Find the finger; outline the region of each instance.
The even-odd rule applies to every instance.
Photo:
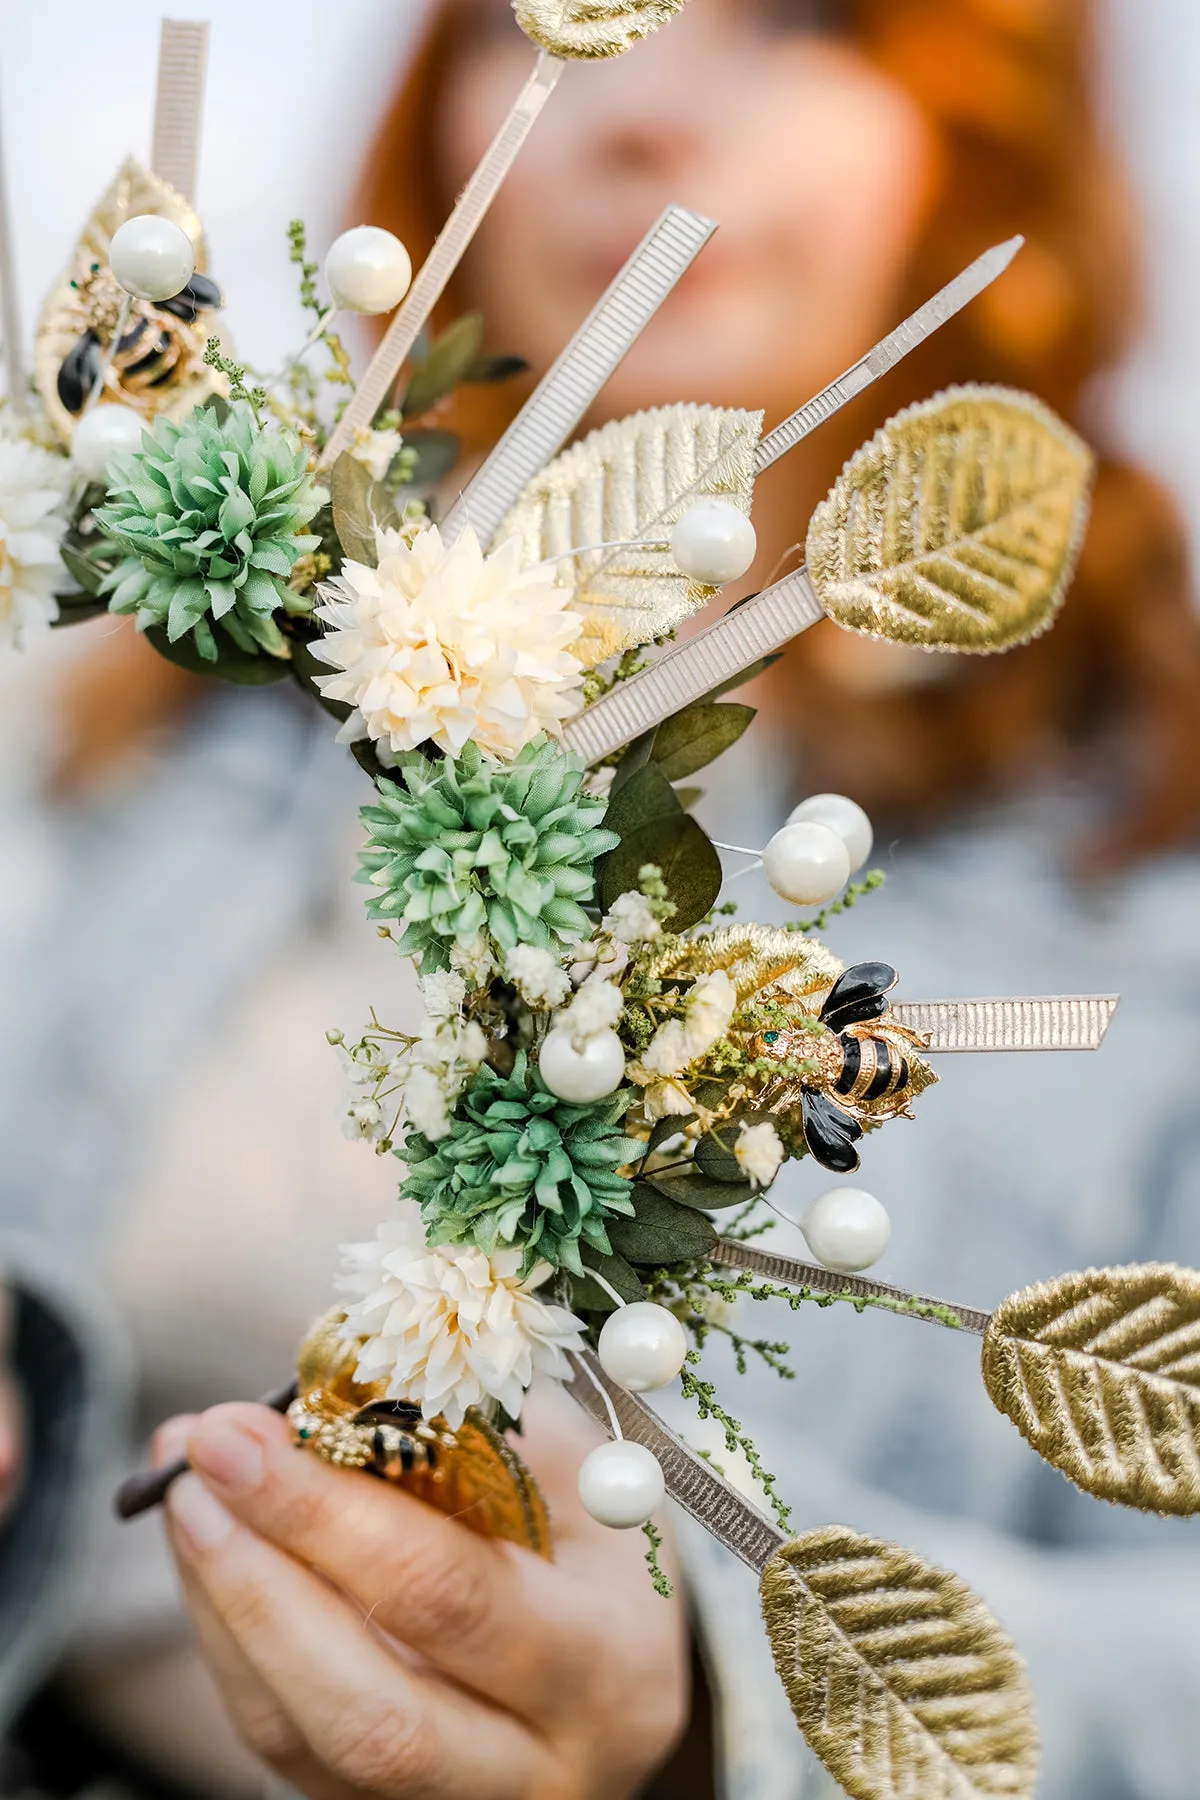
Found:
[[[4,1515],[19,1489],[23,1466],[24,1416],[19,1390],[16,1383],[5,1373],[0,1372],[0,1519]]]
[[[334,1468],[296,1446],[284,1421],[262,1408],[236,1404],[213,1408],[188,1437],[189,1454],[196,1470],[241,1521],[315,1570],[356,1601],[374,1622],[461,1684],[525,1717],[541,1695],[560,1691],[561,1657],[579,1649],[588,1632],[579,1620],[562,1617],[555,1597],[540,1594],[530,1555],[511,1555],[386,1482]],[[512,1629],[519,1616],[525,1628]]]
[[[310,1775],[318,1769],[307,1742],[276,1695],[258,1673],[220,1617],[187,1560],[176,1555],[176,1567],[203,1657],[217,1684],[230,1717],[248,1749],[295,1786],[311,1793]],[[174,1549],[175,1532],[169,1525],[168,1536]]]
[[[547,1753],[513,1718],[400,1664],[343,1598],[286,1553],[242,1525],[200,1480],[186,1476],[174,1486],[169,1503],[177,1556],[260,1681],[270,1690],[319,1763],[338,1781],[398,1800],[516,1800],[547,1787]]]

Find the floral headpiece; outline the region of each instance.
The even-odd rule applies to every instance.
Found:
[[[32,390],[10,342],[7,429],[0,447],[0,632],[19,643],[39,625],[127,612],[159,653],[225,682],[295,682],[335,719],[372,785],[359,876],[381,935],[418,967],[426,1016],[417,1028],[329,1034],[350,1078],[344,1129],[403,1162],[399,1207],[372,1243],[347,1249],[340,1306],[313,1331],[280,1404],[318,1455],[397,1480],[473,1527],[551,1554],[545,1506],[505,1435],[536,1372],[562,1379],[613,1436],[582,1465],[582,1500],[607,1525],[646,1529],[653,1580],[665,1589],[651,1516],[667,1490],[758,1572],[779,1673],[809,1742],[851,1795],[1030,1793],[1037,1750],[1025,1681],[1014,1647],[965,1586],[907,1552],[834,1525],[794,1533],[775,1481],[696,1363],[713,1331],[777,1362],[781,1347],[745,1342],[723,1308],[745,1295],[877,1307],[982,1338],[986,1391],[1040,1453],[1089,1493],[1162,1513],[1200,1511],[1199,1276],[1167,1265],[1091,1271],[1013,1296],[990,1315],[865,1278],[891,1232],[880,1202],[852,1187],[825,1193],[801,1222],[814,1262],[777,1257],[750,1241],[780,1164],[806,1156],[844,1177],[872,1131],[902,1116],[935,1080],[930,1058],[960,1049],[1096,1049],[1116,1003],[1108,996],[977,1002],[893,1000],[898,974],[883,960],[844,968],[813,932],[872,888],[870,821],[847,797],[811,796],[758,853],[775,892],[817,914],[778,928],[732,921],[722,894],[722,854],[693,816],[691,779],[749,728],[754,710],[727,695],[814,620],[940,652],[997,653],[1047,628],[1064,594],[1085,523],[1092,458],[1077,437],[1033,398],[993,387],[952,389],[891,419],[849,463],[809,524],[806,563],[678,646],[673,632],[751,567],[755,478],[998,275],[1020,242],[989,252],[837,381],[765,437],[760,413],[688,403],[635,414],[563,447],[606,378],[712,233],[712,221],[669,207],[447,512],[436,501],[457,453],[435,410],[458,383],[504,379],[520,365],[484,350],[478,317],[429,336],[430,311],[568,60],[619,54],[678,10],[683,0],[516,0],[518,20],[540,48],[529,81],[414,282],[403,245],[370,225],[343,234],[327,253],[324,300],[299,222],[288,235],[313,330],[283,371],[260,377],[233,359],[191,197],[204,28],[165,26],[170,98],[160,106],[153,171],[128,162],[100,203],[42,317]],[[674,1382],[752,1463],[775,1523],[668,1430],[639,1395]],[[333,326],[336,311],[394,312],[377,353],[357,383]],[[126,1513],[162,1494],[162,1477],[127,1485]]]

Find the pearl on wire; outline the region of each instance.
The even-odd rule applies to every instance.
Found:
[[[607,1098],[621,1085],[625,1074],[625,1053],[617,1032],[608,1027],[590,1035],[579,1048],[569,1028],[558,1026],[547,1033],[540,1047],[538,1066],[546,1087],[559,1098],[574,1104],[584,1104]]]
[[[800,1221],[800,1228],[814,1257],[825,1266],[838,1272],[856,1273],[873,1265],[885,1253],[891,1237],[891,1222],[887,1210],[878,1199],[867,1191],[852,1187],[830,1189],[813,1201]]]
[[[721,586],[744,575],[753,563],[757,550],[756,531],[748,516],[728,500],[704,499],[691,506],[676,523],[671,534],[670,547],[674,561],[683,574],[704,585]]]
[[[391,311],[405,295],[412,281],[412,263],[404,244],[391,232],[377,226],[361,225],[345,231],[336,238],[327,253],[324,266],[325,283],[336,308],[363,314],[376,314]]]
[[[851,870],[850,854],[842,837],[827,825],[811,822],[787,824],[774,834],[762,852],[765,875],[772,889],[783,898],[795,904],[821,904],[834,898],[848,882]]]
[[[584,1460],[578,1474],[578,1492],[585,1510],[598,1522],[614,1529],[628,1529],[646,1524],[665,1497],[665,1480],[661,1466],[650,1450],[639,1444],[622,1438],[597,1446]]]
[[[129,407],[116,403],[100,403],[84,413],[75,425],[70,448],[71,461],[78,473],[89,483],[107,483],[108,464],[113,456],[139,450],[145,425],[141,415]]]
[[[826,826],[843,839],[850,858],[850,873],[854,874],[865,865],[873,847],[873,831],[870,818],[862,807],[846,796],[834,793],[821,793],[809,797],[791,809],[786,824],[814,823]]]
[[[688,1341],[682,1323],[666,1308],[649,1300],[622,1304],[605,1322],[598,1339],[597,1353],[602,1367],[611,1380],[629,1392],[638,1393],[656,1390],[667,1385],[677,1377],[684,1365],[688,1349]]]
[[[174,297],[182,291],[195,272],[195,251],[190,237],[177,223],[155,214],[144,214],[131,217],[114,232],[109,248],[109,263],[113,276],[125,291],[136,298],[155,303]]]

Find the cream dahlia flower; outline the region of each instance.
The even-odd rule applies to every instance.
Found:
[[[340,1290],[360,1297],[349,1306],[341,1335],[365,1338],[355,1373],[361,1382],[387,1380],[387,1397],[419,1403],[426,1418],[444,1415],[451,1429],[461,1424],[466,1410],[488,1398],[498,1400],[510,1417],[517,1418],[535,1371],[562,1378],[570,1371],[564,1352],[582,1347],[582,1323],[566,1309],[543,1301],[534,1291],[551,1272],[544,1263],[520,1279],[521,1249],[501,1251],[489,1257],[470,1244],[428,1246],[417,1204],[401,1200],[399,1221],[379,1226],[375,1242],[343,1247],[344,1273],[338,1283]]]
[[[21,648],[31,634],[48,627],[58,614],[53,591],[65,574],[59,555],[59,544],[65,529],[65,520],[56,514],[65,490],[67,464],[61,459],[23,438],[0,436],[0,642]]]
[[[368,736],[392,758],[429,741],[455,756],[470,739],[501,759],[509,758],[542,732],[555,733],[579,707],[582,665],[569,649],[582,631],[582,619],[567,606],[571,591],[555,585],[552,567],[523,568],[520,542],[515,537],[485,556],[473,531],[467,528],[453,546],[445,545],[436,526],[410,533],[395,529],[377,530],[378,568],[347,561],[339,576],[324,586],[316,615],[327,629],[312,646],[313,655],[339,672],[316,679],[323,696],[355,707],[339,735],[344,742]]]

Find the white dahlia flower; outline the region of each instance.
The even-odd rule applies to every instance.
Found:
[[[0,643],[22,648],[30,635],[48,627],[58,614],[53,589],[66,576],[58,553],[66,521],[57,515],[67,480],[67,462],[21,437],[0,436]]]
[[[582,620],[569,606],[570,590],[555,585],[553,567],[522,568],[521,544],[515,537],[485,556],[473,531],[467,528],[453,546],[445,545],[437,528],[429,525],[412,534],[395,529],[377,530],[378,568],[346,561],[339,576],[325,585],[316,613],[326,631],[312,646],[313,655],[339,672],[316,678],[323,695],[356,708],[339,735],[344,742],[368,736],[392,758],[429,740],[452,756],[470,740],[505,760],[542,732],[555,734],[581,703],[582,665],[569,649],[582,631]]]
[[[534,1291],[550,1273],[549,1265],[539,1264],[523,1281],[520,1276],[521,1250],[504,1250],[489,1257],[470,1244],[428,1246],[417,1204],[401,1200],[399,1221],[379,1226],[374,1242],[343,1247],[344,1272],[337,1287],[360,1298],[350,1303],[341,1335],[365,1338],[355,1373],[361,1382],[387,1380],[387,1397],[419,1403],[426,1418],[443,1415],[452,1429],[461,1424],[466,1410],[488,1399],[498,1400],[512,1419],[520,1415],[526,1391],[537,1371],[561,1378],[569,1373],[565,1351],[582,1348],[582,1323],[566,1309],[544,1301]]]

